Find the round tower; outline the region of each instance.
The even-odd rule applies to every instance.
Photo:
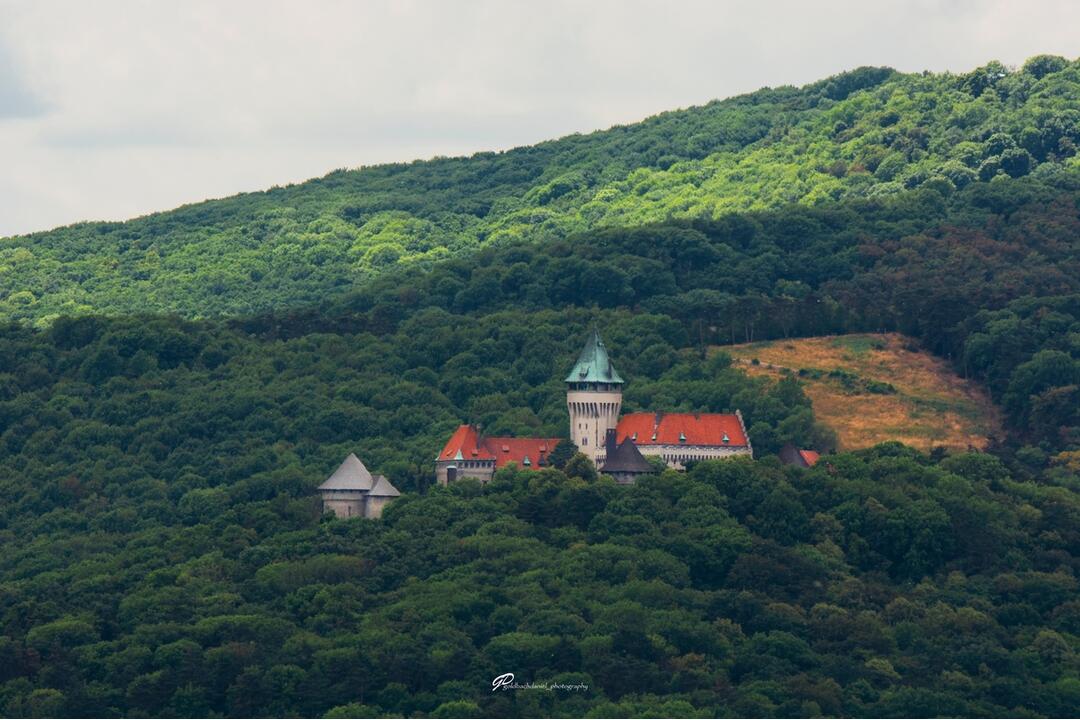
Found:
[[[598,464],[604,455],[607,431],[616,429],[621,408],[623,380],[614,368],[598,331],[594,329],[580,354],[574,367],[566,378],[567,388],[567,405],[570,418],[570,436],[581,452]]]

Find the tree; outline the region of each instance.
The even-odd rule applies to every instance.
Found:
[[[594,482],[598,477],[597,471],[591,459],[579,452],[576,452],[565,465],[564,470],[567,476],[579,478],[587,482]]]
[[[466,700],[457,700],[443,703],[436,708],[432,713],[432,717],[441,718],[472,718],[483,717],[479,706],[475,702]]]
[[[548,456],[548,460],[551,465],[559,470],[563,470],[567,464],[578,452],[577,447],[571,440],[563,438],[555,447]]]

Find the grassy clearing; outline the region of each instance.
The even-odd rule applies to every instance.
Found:
[[[926,451],[938,445],[951,449],[984,448],[1001,430],[1000,414],[982,388],[957,376],[946,362],[919,349],[916,340],[893,333],[880,335],[851,335],[764,342],[718,348],[732,355],[750,374],[778,377],[793,372],[800,380],[813,403],[817,417],[837,432],[841,449],[856,449],[895,439]]]

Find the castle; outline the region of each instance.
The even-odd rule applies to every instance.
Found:
[[[400,496],[400,492],[382,475],[372,475],[355,454],[350,453],[336,471],[317,488],[322,499],[323,511],[344,518],[356,517],[379,518],[385,505],[394,498]]]
[[[570,434],[579,451],[591,459],[598,469],[625,483],[632,482],[635,476],[648,471],[642,458],[659,457],[671,468],[683,470],[687,462],[752,454],[752,448],[740,411],[730,414],[637,412],[620,416],[624,381],[614,367],[598,331],[594,330],[566,379]],[[531,438],[485,437],[472,425],[462,425],[454,433],[436,458],[436,481],[443,485],[464,477],[475,478],[487,483],[498,469],[512,462],[526,469],[547,466],[550,453],[559,442],[560,438]]]

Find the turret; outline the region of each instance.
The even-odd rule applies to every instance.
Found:
[[[616,428],[621,408],[623,379],[614,368],[598,331],[594,329],[587,341],[574,366],[566,378],[567,388],[567,403],[570,420],[570,436],[581,452],[598,464],[604,458],[604,446],[608,431]]]

